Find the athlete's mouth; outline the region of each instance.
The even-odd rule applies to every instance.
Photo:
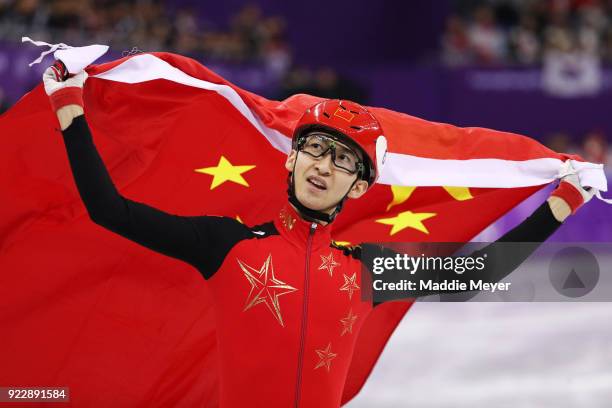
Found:
[[[322,190],[326,190],[327,186],[326,182],[322,179],[318,177],[314,176],[307,177],[307,181],[318,189]]]

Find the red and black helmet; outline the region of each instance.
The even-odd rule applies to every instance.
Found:
[[[293,134],[292,143],[293,149],[297,150],[304,136],[310,131],[321,130],[328,133],[350,146],[357,147],[364,155],[364,170],[360,177],[367,181],[370,188],[377,181],[383,166],[387,150],[387,142],[379,122],[366,108],[354,102],[335,99],[337,100],[324,100],[307,109],[298,122]]]

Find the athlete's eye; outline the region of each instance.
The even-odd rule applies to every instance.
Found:
[[[313,155],[317,156],[323,153],[328,147],[320,138],[314,137],[312,138],[306,142],[303,149],[307,152]]]
[[[346,154],[342,153],[341,154],[337,156],[337,160],[338,159],[344,163],[348,163],[351,162],[351,158]]]
[[[351,151],[345,148],[341,147],[336,150],[336,160],[338,164],[343,166],[348,169],[354,169],[358,161],[357,156]]]

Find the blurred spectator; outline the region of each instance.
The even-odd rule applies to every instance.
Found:
[[[604,61],[608,64],[612,63],[612,26],[605,31],[605,32],[602,45],[602,57]]]
[[[97,43],[106,44],[117,50],[164,51],[175,52],[198,59],[203,58],[214,63],[253,64],[265,68],[266,77],[282,83],[281,95],[288,96],[297,92],[304,92],[324,96],[345,98],[363,102],[366,94],[361,87],[349,80],[342,78],[331,68],[318,69],[314,74],[302,68],[292,69],[292,51],[287,40],[285,19],[279,16],[266,16],[255,3],[247,4],[236,12],[226,23],[211,24],[195,11],[205,9],[184,6],[170,7],[169,3],[147,0],[120,1],[116,0],[0,0],[0,38],[18,41],[24,35],[54,43],[61,42],[72,45]]]
[[[501,62],[505,59],[507,47],[505,34],[496,23],[493,9],[487,5],[482,5],[475,10],[473,20],[468,29],[468,35],[471,47],[475,55],[477,62],[485,64],[492,64]]]
[[[280,77],[287,71],[291,64],[291,52],[285,38],[285,32],[286,24],[285,20],[280,17],[271,17],[264,20],[262,27],[262,36],[264,40],[264,44],[261,51],[263,59],[270,70]]]
[[[318,70],[315,74],[315,84],[314,94],[326,98],[330,98],[349,99],[359,103],[364,103],[366,96],[364,90],[356,83],[346,78],[341,78],[336,71],[329,67],[325,67]]]
[[[174,11],[166,9],[163,2],[146,1],[88,0],[52,0],[43,2],[38,0],[0,0],[0,38],[19,41],[22,35],[44,39],[50,42],[62,42],[75,45],[94,42],[107,44],[114,48],[130,50],[134,47],[144,51],[172,51],[191,56],[203,54],[207,57],[232,62],[262,62],[280,75],[284,75],[290,64],[290,50],[285,38],[286,22],[279,16],[264,16],[257,5],[246,5],[230,18],[229,30],[217,30],[204,23],[192,8],[180,7]]]
[[[473,63],[484,65],[500,63],[514,63],[522,65],[535,65],[546,61],[550,55],[557,59],[578,60],[581,65],[586,59],[589,63],[603,59],[608,62],[612,62],[612,33],[609,27],[612,10],[612,2],[601,0],[455,0],[454,5],[458,14],[450,17],[442,38],[442,59],[445,64],[452,66]],[[570,58],[562,58],[567,53]],[[467,40],[465,36],[467,24]]]
[[[282,82],[280,91],[276,98],[281,100],[298,93],[306,93],[325,98],[332,98],[349,99],[359,103],[365,103],[367,99],[367,92],[360,86],[356,83],[346,78],[340,77],[336,71],[329,67],[320,68],[313,73],[305,67],[298,67],[289,71]]]
[[[472,61],[470,42],[463,20],[458,15],[452,15],[448,17],[446,24],[446,31],[444,34],[442,42],[443,50],[442,58],[444,63],[449,66],[460,66],[465,65]]]
[[[610,162],[608,157],[610,153],[608,152],[606,139],[604,134],[601,131],[595,130],[586,134],[584,138],[582,147],[584,156],[583,157],[586,161],[594,163],[601,163],[605,164]]]
[[[608,147],[606,136],[601,130],[592,130],[584,135],[580,146],[577,146],[569,135],[565,132],[558,132],[548,135],[545,140],[545,145],[551,149],[560,153],[577,154],[583,157],[587,162],[607,164],[612,163],[612,152]]]
[[[303,93],[308,93],[310,94],[314,92],[312,73],[304,67],[295,67],[289,71],[281,83],[279,94],[276,99],[282,100],[294,94]]]
[[[545,141],[545,145],[554,151],[560,153],[575,154],[579,153],[578,148],[572,141],[569,135],[565,132],[557,132],[553,133],[546,137]]]
[[[537,28],[537,21],[535,16],[530,14],[522,14],[519,25],[511,30],[510,40],[510,44],[512,51],[513,58],[518,62],[525,65],[530,65],[534,64],[539,60],[541,49],[540,41],[538,37]]]
[[[79,30],[81,23],[81,15],[83,15],[87,6],[87,3],[79,0],[56,0],[49,3],[49,13],[46,25],[52,30],[62,29],[65,30]],[[39,3],[36,1],[28,0],[28,2]]]
[[[341,87],[337,73],[332,69],[327,67],[318,70],[315,74],[314,82],[316,95],[325,98],[338,98],[341,91]]]
[[[48,5],[42,4],[37,0],[16,0],[14,1],[3,2],[0,6],[0,38],[5,38],[19,40],[21,36],[24,32],[31,33],[36,33],[40,31],[40,28],[46,24],[48,17]]]
[[[256,4],[251,4],[246,6],[236,15],[234,17],[231,25],[232,31],[245,46],[245,52],[247,53],[247,57],[254,59],[258,56],[261,49],[263,40],[262,15],[260,8]]]

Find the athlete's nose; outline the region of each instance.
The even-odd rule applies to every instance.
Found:
[[[320,173],[325,174],[330,174],[332,166],[333,167],[331,150],[325,154],[316,161],[315,167]]]

